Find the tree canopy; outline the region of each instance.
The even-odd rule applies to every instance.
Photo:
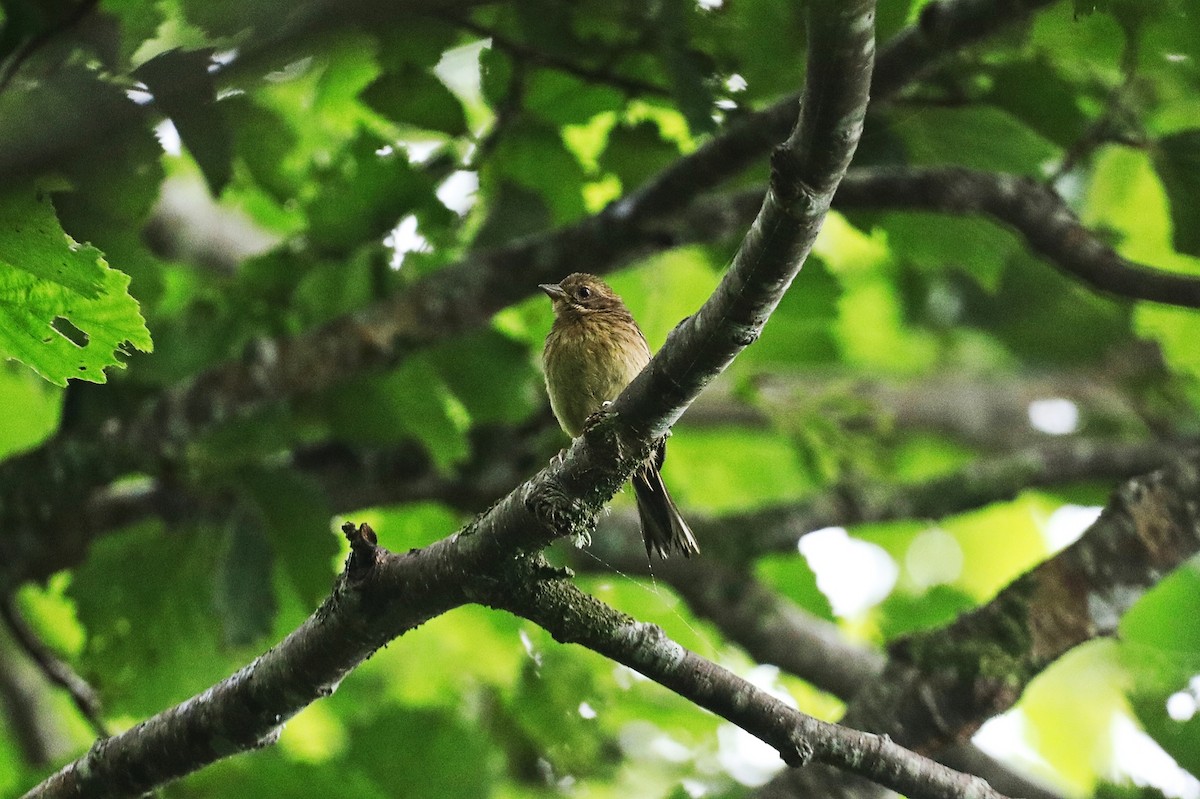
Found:
[[[0,795],[98,796],[583,797],[1019,796],[1043,799],[1166,795],[1200,799],[1200,218],[1200,12],[1187,0],[729,0],[453,2],[345,0],[0,0],[0,547]],[[537,287],[578,270],[603,275],[624,299],[659,356],[586,434],[570,443],[549,412],[539,360],[552,309]],[[647,561],[626,479],[658,439],[671,435],[664,477],[702,546],[699,557]]]

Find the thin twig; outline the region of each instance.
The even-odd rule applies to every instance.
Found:
[[[493,46],[526,61],[553,68],[591,82],[615,87],[633,95],[648,95],[668,98],[671,92],[666,88],[641,79],[626,76],[607,70],[584,66],[563,57],[538,50],[524,43],[516,41],[493,29],[466,18],[438,12],[435,17],[484,38],[491,39]]]
[[[0,616],[14,639],[35,664],[48,681],[65,689],[76,707],[88,722],[99,738],[107,738],[110,733],[103,719],[101,703],[95,690],[64,661],[60,658],[43,642],[22,617],[15,603],[14,597],[10,595],[0,600]]]

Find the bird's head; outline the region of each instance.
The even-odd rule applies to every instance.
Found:
[[[571,315],[585,315],[596,312],[625,309],[622,300],[608,285],[594,275],[583,273],[573,273],[556,284],[540,284],[539,288],[550,297],[556,316]]]

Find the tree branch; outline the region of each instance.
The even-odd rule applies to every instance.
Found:
[[[122,734],[98,743],[84,758],[69,765],[31,792],[28,797],[104,794],[135,795],[223,756],[270,742],[282,722],[319,697],[330,693],[344,676],[378,647],[427,619],[483,594],[497,568],[513,561],[514,554],[535,551],[559,536],[590,530],[598,512],[695,394],[756,336],[801,265],[857,143],[865,110],[873,54],[873,1],[818,0],[810,5],[808,79],[799,124],[773,160],[778,172],[761,213],[720,286],[695,316],[684,322],[643,373],[615,402],[611,416],[573,444],[565,458],[545,469],[459,533],[420,550],[397,556],[376,548],[370,530],[350,531],[352,555],[334,592],[308,620],[280,644],[231,677],[198,696]],[[864,749],[893,759],[901,754],[886,741],[863,738]],[[797,737],[791,751],[801,752],[810,745]],[[664,384],[675,387],[665,399],[658,389]]]
[[[802,534],[825,527],[907,518],[937,519],[1012,498],[1026,488],[1065,486],[1080,482],[1124,480],[1160,467],[1196,441],[1192,439],[1135,441],[1129,442],[1082,438],[1048,440],[967,465],[946,476],[915,484],[849,484],[836,486],[801,501],[713,518],[692,515],[695,532],[707,552],[738,563],[768,552],[792,551]],[[295,451],[292,465],[320,487],[333,512],[343,514],[372,506],[433,500],[470,514],[490,506],[523,477],[545,462],[547,455],[536,442],[558,425],[548,416],[523,426],[476,429],[472,442],[473,460],[454,475],[443,475],[415,443],[382,450],[358,450],[332,443]],[[71,526],[82,543],[148,518],[158,518],[170,526],[183,520],[222,519],[229,509],[225,501],[194,492],[186,485],[148,479],[103,489],[90,498]],[[593,540],[591,551],[605,562],[628,574],[643,574],[646,566],[634,513],[606,514],[603,534]],[[83,559],[86,549],[62,550],[63,536],[46,536],[58,545],[57,559],[67,567]],[[51,572],[32,572],[27,579],[46,580]],[[576,568],[590,569],[586,562],[576,562]]]
[[[539,623],[560,642],[580,644],[645,675],[687,699],[736,724],[774,747],[789,766],[796,767],[813,762],[830,764],[913,797],[1000,799],[1001,795],[980,778],[956,772],[894,744],[885,737],[858,732],[804,715],[721,667],[689,651],[667,637],[658,626],[638,622],[582,592],[566,580],[539,579],[535,573],[525,573],[508,581],[504,588],[483,601]]]
[[[888,663],[879,678],[868,683],[850,704],[842,724],[886,735],[916,751],[931,752],[969,737],[987,719],[1013,706],[1030,680],[1067,651],[1093,638],[1115,635],[1122,615],[1167,573],[1200,551],[1200,509],[1193,500],[1200,492],[1200,451],[1194,450],[1160,470],[1127,482],[1116,491],[1099,519],[1077,542],[1007,586],[989,603],[963,615],[944,628],[909,635],[890,646]],[[766,796],[821,794],[826,787],[819,774],[782,774]]]
[[[539,50],[524,43],[509,38],[500,32],[479,24],[468,18],[435,12],[432,16],[481,37],[491,39],[493,46],[518,58],[563,72],[600,85],[607,85],[621,90],[632,96],[645,95],[669,98],[671,92],[665,87],[637,78],[628,76],[606,69],[589,67],[555,54]]]
[[[24,658],[17,654],[17,649],[7,635],[0,634],[0,711],[3,715],[5,732],[28,766],[39,769],[44,768],[59,758],[69,755],[68,743],[69,739],[49,704],[44,680]]]
[[[109,733],[103,717],[99,698],[92,686],[51,650],[28,625],[19,613],[13,597],[8,596],[0,600],[0,617],[13,639],[29,657],[48,681],[66,690],[76,708],[87,721],[99,738],[107,737]]]
[[[925,210],[956,214],[983,213],[1012,227],[1024,237],[1030,247],[1066,274],[1098,290],[1124,297],[1200,309],[1200,277],[1171,273],[1130,262],[1086,229],[1055,192],[1032,178],[1003,174],[991,174],[959,168],[927,168],[919,169],[866,169],[853,181],[847,180],[838,191],[838,208],[862,207]]]
[[[1200,277],[1164,271],[1126,259],[1082,224],[1058,194],[1033,178],[953,167],[900,167],[896,168],[856,168],[848,173],[833,202],[840,212],[860,209],[929,211],[957,215],[983,215],[1010,228],[1023,237],[1030,249],[1068,276],[1102,292],[1123,297],[1191,308],[1200,307]],[[763,191],[752,189],[696,204],[679,222],[676,234],[681,241],[711,241],[725,231],[735,230],[752,216]]]

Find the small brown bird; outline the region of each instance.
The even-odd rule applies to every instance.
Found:
[[[563,429],[573,438],[582,434],[590,417],[618,395],[649,362],[651,355],[646,339],[619,296],[599,278],[585,273],[573,273],[557,284],[539,284],[552,301],[555,319],[546,340],[543,359],[546,384],[553,411]],[[700,552],[697,543],[662,481],[660,470],[665,457],[665,445],[661,442],[632,477],[646,551],[666,558],[673,548],[686,556]]]

